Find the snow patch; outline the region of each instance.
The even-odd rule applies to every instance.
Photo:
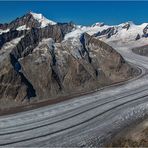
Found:
[[[27,25],[24,25],[19,27],[15,30],[21,31],[22,30],[27,30],[31,29],[25,26]]]
[[[0,36],[2,33],[6,33],[10,31],[10,29],[8,29],[4,30],[0,29]]]

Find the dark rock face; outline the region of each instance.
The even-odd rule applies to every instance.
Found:
[[[135,40],[139,40],[140,39],[140,35],[138,33],[135,39]]]
[[[130,24],[128,23],[126,24],[121,28],[128,30],[130,28]]]
[[[100,87],[129,78],[133,74],[133,70],[115,50],[111,47],[105,43],[86,33],[82,34],[81,37],[74,38],[63,40],[65,35],[71,31],[75,26],[71,23],[58,23],[55,25],[49,25],[43,28],[38,28],[38,24],[30,20],[34,19],[28,15],[27,15],[22,18],[18,19],[9,24],[0,25],[1,28],[9,27],[13,28],[8,32],[0,35],[0,107],[2,101],[7,103],[7,100],[11,100],[11,103],[15,101],[20,103],[28,101],[39,101],[41,100],[55,98],[59,96],[64,96],[69,95],[76,93],[93,90],[94,89]],[[106,34],[109,36],[115,34],[115,29],[116,28],[112,27],[99,33],[102,35]],[[17,31],[15,26],[20,26],[26,24],[32,29],[24,31]],[[14,105],[7,104],[7,107]]]
[[[143,37],[148,37],[148,24],[143,30]]]
[[[94,34],[93,36],[96,37],[104,35],[106,35],[106,38],[109,38],[113,35],[117,33],[117,29],[114,27],[110,27],[106,29],[105,29],[102,31]]]
[[[148,24],[143,30],[143,34],[147,34],[148,26]]]

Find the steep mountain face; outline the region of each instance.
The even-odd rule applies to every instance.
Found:
[[[30,13],[8,24],[0,25],[2,30],[9,30],[8,32],[4,31],[0,34],[0,104],[1,108],[15,106],[27,101],[38,101],[48,99],[52,99],[61,96],[72,95],[70,94],[89,91],[112,83],[127,79],[132,76],[135,71],[113,48],[97,38],[94,34],[91,35],[86,31],[79,32],[82,28],[71,23],[55,23],[45,19],[41,14]],[[98,24],[98,27],[103,27],[103,24]],[[84,30],[89,30],[85,26]],[[20,27],[25,25],[27,28]],[[104,32],[109,32],[113,29],[109,30]],[[92,28],[97,27],[93,26]]]

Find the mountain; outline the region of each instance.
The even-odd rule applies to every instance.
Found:
[[[110,36],[111,39],[116,34],[114,30],[115,28],[118,32],[122,29],[128,31],[132,26],[125,25],[116,27],[111,27],[104,24],[96,24],[89,27],[76,25],[72,23],[56,23],[47,19],[40,14],[31,12],[7,24],[0,24],[1,31],[0,38],[0,105],[1,109],[17,106],[23,103],[52,99],[63,96],[70,96],[76,93],[86,92],[117,82],[130,78],[136,73],[136,70],[124,60],[122,56],[110,46],[104,42],[98,39],[98,37]]]

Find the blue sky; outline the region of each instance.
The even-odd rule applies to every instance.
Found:
[[[30,11],[31,10],[34,12],[41,13],[48,18],[55,21],[62,22],[67,22],[72,21],[78,24],[86,25],[90,25],[96,22],[104,22],[107,24],[114,25],[112,24],[117,24],[128,21],[132,21],[137,24],[139,24],[143,22],[148,22],[148,1],[139,2],[137,1],[121,1],[108,1],[100,2],[102,1],[86,2],[78,1],[72,2],[68,1],[62,2],[52,2],[48,1],[36,2],[29,2],[25,1],[19,2],[18,1],[14,2],[1,1],[0,4],[0,23],[9,22],[17,17],[21,16]]]

